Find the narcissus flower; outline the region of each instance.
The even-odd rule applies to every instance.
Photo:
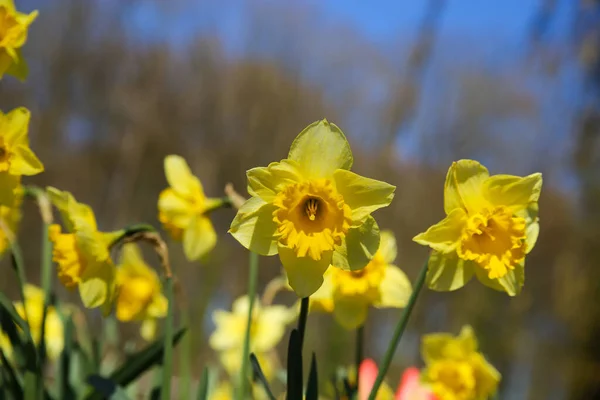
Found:
[[[21,53],[21,49],[26,43],[29,25],[36,19],[38,12],[34,11],[29,14],[25,14],[17,11],[14,4],[13,0],[0,0],[0,80],[5,73],[23,80],[27,77],[28,71],[27,65]]]
[[[367,316],[367,310],[370,305],[380,308],[400,308],[405,307],[412,291],[410,282],[405,274],[397,266],[392,265],[397,255],[396,239],[391,231],[382,231],[380,245],[372,260],[362,270],[354,271],[331,267],[325,272],[323,285],[311,296],[310,303],[312,309],[333,312],[335,318],[345,329],[355,329],[364,324]]]
[[[283,337],[286,328],[297,316],[296,309],[291,309],[281,305],[261,306],[258,299],[254,302],[253,313],[250,329],[250,352],[255,353],[266,377],[270,379],[275,373],[274,355],[272,352]],[[248,296],[242,296],[233,303],[232,312],[219,310],[214,312],[213,317],[216,328],[209,340],[210,347],[218,352],[223,366],[231,376],[237,376],[241,368],[242,355],[248,316],[249,302]]]
[[[54,224],[49,227],[49,235],[53,245],[53,259],[57,264],[59,278],[63,285],[71,290],[77,286],[83,303],[86,308],[102,307],[104,314],[110,313],[115,292],[115,279],[116,273],[115,266],[109,254],[109,246],[122,232],[105,233],[98,231],[94,214],[92,210],[88,205],[77,202],[73,196],[69,193],[50,187],[47,192],[53,204],[60,211],[67,233],[62,233],[60,225]]]
[[[16,235],[21,218],[21,206],[23,195],[22,187],[18,186],[13,197],[12,206],[0,205],[0,218],[1,222],[0,227],[0,256],[10,247],[9,236],[7,235]],[[4,230],[8,230],[8,233]]]
[[[31,284],[26,284],[24,290],[25,302],[14,302],[15,308],[21,317],[27,320],[33,340],[36,344],[40,344],[41,338],[44,304],[44,293],[42,289]],[[46,322],[44,332],[46,349],[49,359],[54,360],[58,358],[62,351],[64,346],[64,327],[61,319],[54,307],[49,306],[47,310]]]
[[[452,164],[447,174],[444,195],[444,208],[447,215],[445,219],[414,238],[417,243],[430,246],[434,250],[430,257],[427,281],[430,288],[440,291],[456,290],[469,281],[475,274],[482,283],[497,290],[506,292],[511,296],[518,295],[524,283],[524,269],[525,257],[533,248],[537,239],[539,230],[538,217],[538,202],[542,185],[542,175],[538,172],[525,177],[506,175],[489,176],[488,170],[478,162],[470,160],[461,160]]]
[[[41,162],[29,147],[28,131],[30,116],[30,112],[26,109],[21,107],[13,110],[6,114],[0,112],[0,204],[11,206],[14,202],[14,198],[15,192],[19,186],[22,175],[34,175],[42,172],[44,168]],[[0,36],[2,31],[0,22]],[[0,2],[0,11],[2,6]]]
[[[164,227],[175,240],[183,240],[184,252],[188,260],[197,260],[212,250],[216,244],[217,236],[209,217],[210,212],[224,205],[223,199],[206,198],[201,182],[191,172],[186,162],[181,156],[170,155],[165,158],[164,163],[165,174],[170,187],[162,191],[158,199],[159,219]]]
[[[406,369],[399,384],[395,394],[393,393],[391,389],[384,381],[378,391],[376,400],[437,400],[431,389],[427,384],[421,383],[419,370],[414,367]],[[377,364],[371,359],[365,359],[361,364],[359,370],[359,387],[358,400],[367,400],[375,382],[378,372]]]
[[[444,333],[424,335],[422,343],[422,355],[427,367],[423,372],[423,380],[430,384],[435,395],[441,400],[484,400],[490,398],[496,391],[501,378],[500,373],[490,364],[478,350],[478,343],[471,327],[465,326],[457,337]]]
[[[120,264],[117,269],[117,295],[115,303],[116,316],[118,320],[126,322],[133,321],[142,321],[141,336],[148,341],[154,339],[156,328],[156,319],[165,317],[167,313],[168,303],[162,292],[162,285],[156,272],[146,264],[136,244],[128,243],[123,246]]]
[[[349,171],[354,161],[350,146],[341,130],[335,125],[323,120],[311,124],[297,136],[292,145],[287,159],[247,171],[248,191],[252,197],[241,207],[231,225],[230,232],[245,248],[262,255],[273,255],[278,254],[288,276],[291,286],[299,297],[306,297],[316,292],[323,282],[323,275],[330,265],[348,270],[360,270],[368,264],[379,247],[379,228],[370,213],[391,203],[396,188],[384,182],[366,178]]]

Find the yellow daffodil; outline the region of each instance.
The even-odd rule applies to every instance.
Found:
[[[247,171],[248,191],[252,197],[241,207],[231,225],[230,232],[245,248],[262,255],[279,255],[292,287],[298,296],[305,297],[314,293],[323,284],[323,276],[329,265],[348,270],[360,270],[368,264],[379,247],[379,228],[370,213],[391,203],[396,188],[384,182],[366,178],[349,171],[353,162],[350,146],[341,130],[336,126],[324,120],[313,123],[300,133],[293,143],[287,159]]]
[[[490,364],[478,350],[478,343],[471,327],[465,326],[457,337],[444,333],[440,333],[425,335],[422,342],[422,355],[427,366],[422,375],[423,380],[431,385],[431,389],[439,400],[484,400],[490,398],[496,391],[501,378],[500,373]]]
[[[283,337],[287,325],[293,321],[297,315],[297,311],[281,305],[261,306],[257,298],[254,304],[250,332],[250,352],[255,353],[267,378],[274,377],[275,367],[272,351]],[[221,362],[228,373],[232,376],[237,376],[241,367],[243,348],[248,317],[249,299],[247,295],[239,298],[233,303],[232,312],[220,310],[214,312],[213,317],[216,328],[209,340],[210,346],[219,353]]]
[[[96,221],[93,211],[88,205],[77,202],[70,193],[49,187],[47,192],[52,202],[59,210],[67,232],[62,234],[60,225],[54,224],[49,227],[49,233],[53,246],[53,259],[57,264],[59,278],[65,287],[72,289],[78,287],[83,304],[87,308],[101,307],[105,314],[110,313],[115,292],[115,266],[110,256],[108,246],[119,236],[121,232],[105,233],[97,231]]]
[[[21,107],[13,110],[6,114],[0,112],[0,204],[11,206],[14,202],[15,193],[18,189],[22,175],[34,175],[42,172],[44,168],[41,162],[29,147],[28,131],[30,116],[30,112],[26,109]],[[0,2],[0,15],[2,8]]]
[[[206,198],[202,185],[198,178],[192,174],[186,162],[181,156],[170,155],[165,158],[164,163],[165,174],[170,187],[162,191],[158,199],[159,219],[164,227],[175,240],[183,240],[184,252],[188,260],[197,260],[212,250],[216,244],[217,238],[216,233],[208,216],[210,212],[224,205],[221,199]]]
[[[21,189],[20,185],[17,189],[13,198],[13,204],[10,206],[0,205],[0,257],[9,248],[10,244],[9,239],[9,235],[16,235],[21,218],[21,206],[23,195],[22,187]],[[8,229],[8,232],[4,231]]]
[[[156,272],[146,264],[136,244],[128,243],[123,246],[120,264],[117,269],[117,295],[115,303],[116,316],[118,320],[126,322],[133,321],[143,321],[141,332],[142,337],[148,341],[154,339],[156,328],[156,319],[166,317],[168,303],[166,298],[162,293],[162,285]]]
[[[27,77],[28,71],[27,65],[21,54],[21,49],[26,43],[29,25],[36,19],[38,12],[34,11],[29,14],[25,14],[17,11],[14,4],[13,0],[0,0],[0,80],[5,73],[23,80]]]
[[[405,306],[412,291],[410,282],[405,274],[396,266],[392,265],[397,255],[397,249],[394,234],[388,231],[382,231],[379,249],[373,258],[364,269],[357,271],[352,271],[331,267],[325,272],[323,285],[311,296],[310,303],[312,308],[329,312],[333,312],[335,318],[345,329],[355,329],[364,324],[367,316],[367,310],[370,305],[380,308],[394,307],[401,308]]]
[[[447,174],[444,195],[444,208],[447,215],[445,219],[414,238],[417,243],[430,246],[434,250],[430,257],[427,281],[430,288],[440,291],[456,290],[469,281],[474,273],[483,284],[500,291],[504,291],[513,296],[519,293],[524,283],[524,267],[525,257],[534,246],[539,232],[538,215],[538,202],[542,185],[542,175],[537,173],[524,177],[505,175],[489,176],[488,170],[478,162],[470,160],[461,160],[452,164]]]
[[[31,284],[26,284],[24,290],[25,302],[14,302],[15,308],[21,317],[27,319],[33,340],[36,344],[40,343],[41,337],[43,316],[44,302],[45,295],[42,289]],[[62,351],[64,346],[64,327],[61,319],[54,307],[49,306],[47,312],[45,330],[44,330],[46,350],[49,359],[54,360],[58,358]]]

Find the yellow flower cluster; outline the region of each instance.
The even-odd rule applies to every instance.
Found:
[[[36,19],[38,12],[34,11],[29,14],[22,13],[16,10],[13,0],[0,0],[0,80],[4,74],[12,75],[22,80],[26,79],[28,72],[28,67],[21,53],[21,49],[27,41],[27,37],[29,25]]]

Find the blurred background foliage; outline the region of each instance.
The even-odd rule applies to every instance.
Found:
[[[502,398],[555,399],[587,399],[600,397],[600,80],[600,2],[593,0],[504,1],[501,5],[472,1],[385,2],[359,6],[339,1],[317,2],[154,0],[132,1],[16,0],[22,11],[41,10],[24,50],[32,71],[26,85],[7,78],[0,82],[0,108],[5,111],[24,105],[32,110],[31,142],[47,171],[26,182],[68,190],[94,208],[103,231],[146,220],[158,226],[156,205],[159,192],[164,188],[163,157],[174,152],[185,157],[211,197],[221,196],[228,181],[245,195],[245,170],[284,158],[292,139],[309,123],[325,117],[342,127],[354,148],[356,172],[398,185],[393,205],[375,214],[382,229],[393,229],[400,245],[397,263],[413,280],[427,250],[411,242],[413,236],[441,218],[443,180],[451,160],[474,157],[487,165],[492,173],[527,174],[542,171],[545,182],[540,202],[541,232],[537,246],[527,261],[527,280],[522,295],[513,299],[473,283],[455,293],[423,292],[387,381],[396,382],[403,367],[419,363],[419,335],[434,331],[458,332],[461,325],[471,323],[480,337],[482,349],[503,374]],[[179,306],[190,308],[194,374],[198,376],[205,362],[217,363],[205,340],[214,328],[209,311],[230,307],[232,301],[245,292],[248,268],[247,252],[226,233],[235,211],[226,210],[213,215],[220,238],[216,250],[203,263],[186,263],[179,243],[171,246],[172,260],[178,280]],[[352,364],[354,332],[343,333],[330,316],[310,315],[307,346],[317,351],[324,378],[333,373],[336,364]],[[380,360],[400,311],[377,310],[369,314],[365,354]],[[20,237],[32,279],[39,257],[39,221],[33,204],[27,204]],[[276,257],[261,258],[260,289],[281,272]],[[16,287],[9,278],[1,280],[0,289],[10,292]],[[123,327],[122,336],[136,338],[137,327]],[[94,314],[92,324],[100,324],[100,317]],[[292,302],[282,294],[277,301]]]

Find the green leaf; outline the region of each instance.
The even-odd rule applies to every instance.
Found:
[[[121,367],[120,367],[110,375],[109,379],[122,387],[126,387],[143,373],[162,361],[164,352],[164,339],[160,338],[144,349],[128,357]],[[185,333],[187,328],[181,328],[173,335],[173,345],[176,345]],[[93,393],[87,397],[88,400],[97,399],[103,399],[99,393]]]
[[[97,375],[92,375],[88,377],[87,382],[98,392],[110,400],[130,400],[123,388],[121,387],[111,380],[102,377]]]
[[[20,316],[9,299],[0,291],[0,326],[7,335],[13,347],[17,364],[30,371],[37,371],[37,351],[35,345],[31,336],[28,323]],[[21,329],[20,332],[17,327]]]
[[[293,329],[291,333],[288,348],[288,353],[287,368],[288,372],[287,381],[287,391],[286,400],[303,400],[303,382],[302,359],[302,344],[299,331],[297,329]]]
[[[257,358],[255,354],[251,352],[250,357],[250,361],[252,366],[253,372],[253,376],[254,376],[253,380],[257,380],[261,382],[270,400],[274,400],[276,399],[271,390]]]
[[[24,397],[22,386],[22,379],[12,367],[12,366],[5,356],[3,351],[0,348],[0,363],[2,366],[2,383],[1,387],[4,391],[9,393],[11,398],[19,399]],[[3,396],[7,397],[6,396],[3,392]]]
[[[315,353],[313,352],[307,385],[306,396],[306,400],[318,400],[318,375],[316,357]]]
[[[57,397],[60,399],[72,399],[76,398],[76,394],[69,381],[73,349],[74,335],[74,325],[71,317],[68,316],[63,319],[64,325],[64,346],[60,357],[56,380],[57,388]]]
[[[209,371],[207,367],[205,367],[203,371],[201,379],[198,387],[197,394],[197,400],[207,400],[209,381]]]

